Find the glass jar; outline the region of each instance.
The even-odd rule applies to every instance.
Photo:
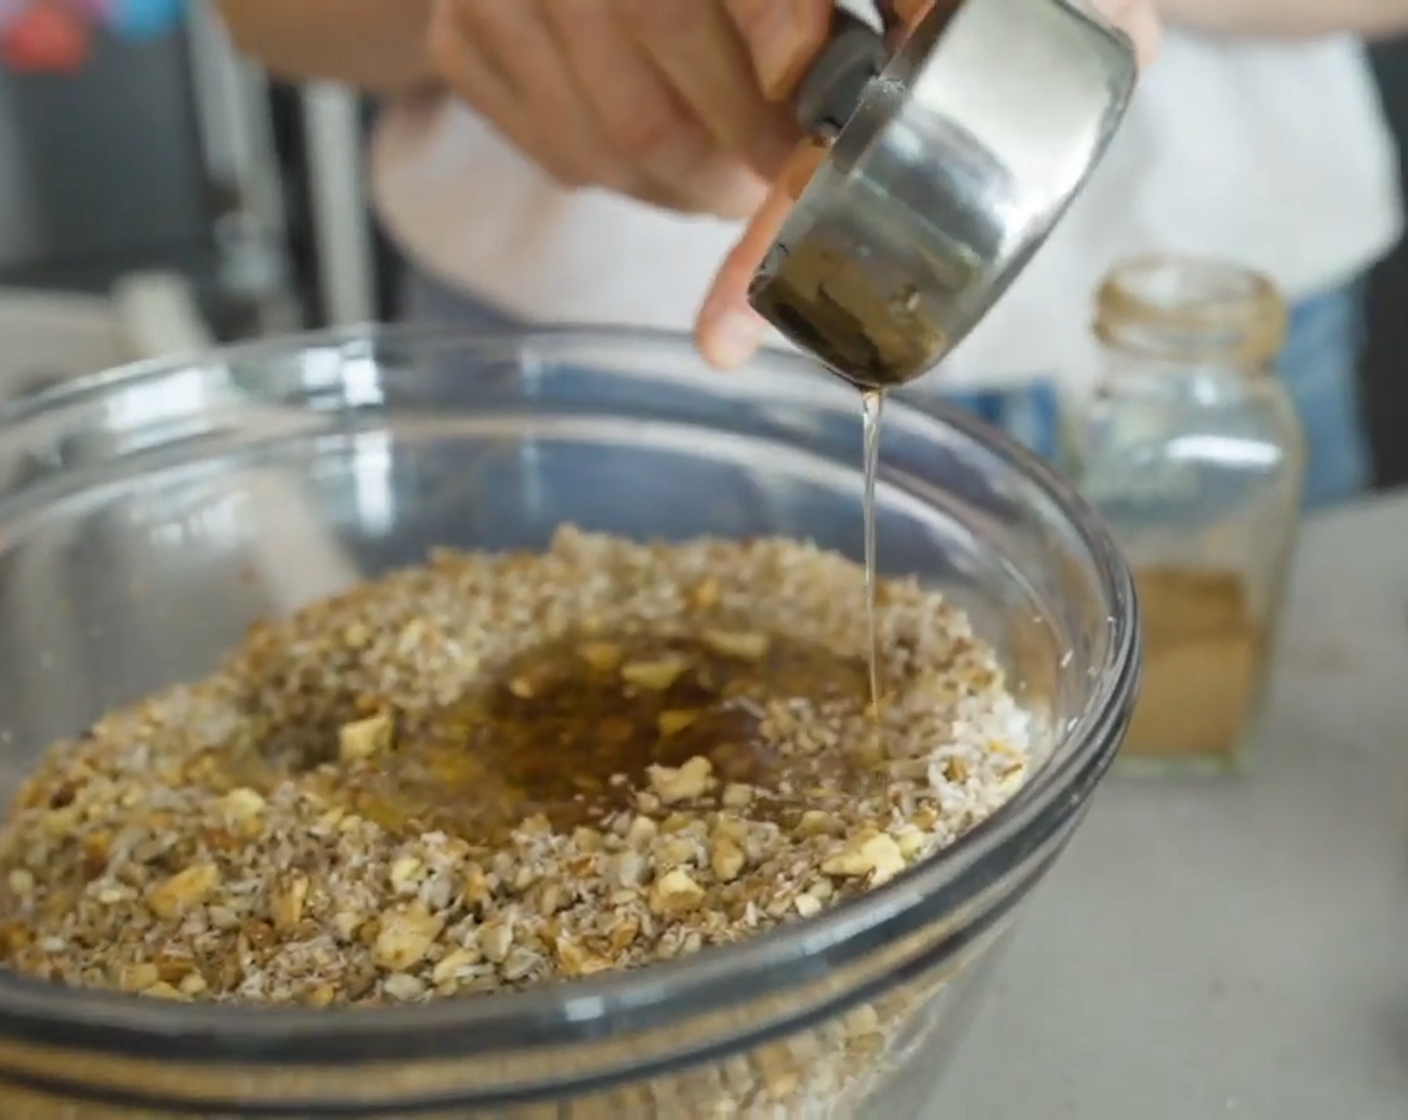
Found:
[[[1256,723],[1289,560],[1297,533],[1305,456],[1301,427],[1291,400],[1272,369],[1286,336],[1287,307],[1274,285],[1256,272],[1214,260],[1158,255],[1132,259],[1114,268],[1098,292],[1094,328],[1105,354],[1103,375],[1082,414],[1076,441],[1080,476],[1087,496],[1106,519],[1135,572],[1144,632],[1143,688],[1120,759],[1159,765],[1226,768],[1238,762]]]

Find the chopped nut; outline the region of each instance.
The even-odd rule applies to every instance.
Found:
[[[383,984],[383,990],[394,999],[401,1001],[409,1001],[417,999],[424,995],[426,991],[426,986],[423,981],[413,975],[398,973],[387,977]]]
[[[716,784],[712,775],[713,764],[707,757],[695,756],[678,768],[659,766],[650,767],[649,776],[652,789],[665,805],[670,805],[699,798]]]
[[[31,894],[35,887],[35,880],[33,874],[26,868],[15,868],[10,871],[8,877],[8,884],[11,891],[18,896],[22,897]]]
[[[707,610],[713,607],[719,602],[721,595],[720,585],[717,579],[710,577],[698,584],[691,593],[690,600],[693,607],[697,610]]]
[[[393,723],[389,715],[383,713],[343,725],[339,731],[339,756],[343,762],[353,762],[367,759],[377,754],[389,751],[392,745]]]
[[[621,888],[630,888],[640,886],[646,878],[647,868],[646,861],[640,853],[634,850],[627,850],[616,855],[613,860],[613,879]]]
[[[783,1102],[796,1093],[803,1077],[799,1070],[790,1070],[770,1080],[767,1089],[767,1095],[770,1100],[777,1103]]]
[[[881,1027],[879,1016],[873,1006],[869,1004],[862,1004],[851,1009],[844,1017],[843,1024],[846,1031],[853,1037],[862,1036],[878,1032]]]
[[[243,821],[255,818],[265,809],[266,800],[256,791],[247,787],[241,787],[230,791],[222,798],[221,807],[224,814],[232,820]]]
[[[212,927],[219,930],[232,930],[240,924],[240,917],[236,912],[228,907],[219,905],[212,905],[208,907],[206,916]]]
[[[621,664],[626,652],[620,645],[607,642],[585,642],[578,647],[578,654],[591,669],[597,672],[607,673],[615,671]]]
[[[710,855],[710,866],[716,878],[725,883],[731,882],[738,877],[746,863],[746,854],[733,840],[723,837],[716,840]]]
[[[591,828],[580,827],[573,831],[572,841],[575,846],[586,853],[592,853],[602,850],[604,839],[601,833]]]
[[[557,960],[567,977],[580,977],[593,975],[607,971],[612,967],[610,960],[585,949],[569,937],[562,937],[557,940],[555,948]]]
[[[704,889],[685,871],[678,868],[667,873],[657,880],[650,892],[650,906],[655,913],[665,915],[682,913],[698,909],[706,897]]]
[[[808,810],[803,813],[792,834],[799,838],[807,838],[828,835],[844,830],[844,823],[831,813],[815,810]]]
[[[373,957],[378,967],[393,972],[403,972],[417,964],[423,959],[443,928],[444,918],[427,913],[422,907],[413,906],[401,911],[383,916],[380,930],[373,948]]]
[[[306,900],[309,892],[310,882],[307,876],[300,872],[289,872],[275,889],[270,900],[270,917],[275,930],[281,933],[292,932],[302,920]]]
[[[609,940],[612,950],[622,954],[634,944],[641,932],[640,922],[632,918],[623,918],[615,923],[612,927],[609,936]]]
[[[654,841],[659,833],[659,826],[652,818],[641,815],[632,819],[625,833],[625,841],[629,847],[637,851],[642,850]]]
[[[353,941],[361,927],[364,920],[361,915],[344,911],[334,915],[332,922],[333,927],[339,939],[345,943]]]
[[[663,866],[692,865],[700,854],[700,846],[697,839],[688,836],[672,835],[665,838],[654,847],[653,854],[657,864]]]
[[[928,839],[922,830],[912,825],[907,825],[900,829],[894,837],[904,859],[908,862],[920,856],[928,845]]]
[[[411,856],[402,856],[394,861],[390,869],[390,882],[393,890],[399,894],[412,893],[422,878],[423,864],[419,859]]]
[[[803,918],[809,918],[819,913],[823,907],[822,901],[809,893],[803,893],[796,896],[794,900],[794,906],[798,914]]]
[[[413,655],[424,641],[427,633],[427,626],[423,619],[416,618],[407,623],[397,638],[396,647],[398,655],[405,657]]]
[[[867,877],[876,885],[887,881],[905,869],[906,864],[898,844],[886,834],[871,832],[858,835],[839,853],[826,860],[821,869],[825,874],[849,878]]]
[[[466,949],[461,948],[452,951],[435,964],[431,976],[432,982],[438,985],[468,974],[478,962],[479,956]]]
[[[747,807],[752,801],[754,797],[754,791],[752,787],[738,783],[729,783],[724,789],[721,800],[724,807],[732,809],[741,809]]]
[[[332,984],[321,984],[315,988],[308,994],[307,1001],[308,1005],[315,1008],[325,1008],[331,1006],[337,997],[337,990]]]
[[[717,652],[726,656],[751,661],[760,660],[766,655],[770,646],[770,641],[767,635],[759,633],[710,630],[704,633],[704,641]]]
[[[505,921],[493,921],[484,926],[479,932],[479,945],[484,957],[492,963],[499,964],[504,962],[513,944],[512,929]]]
[[[688,661],[680,657],[663,657],[658,660],[630,662],[622,665],[620,672],[623,680],[628,684],[647,691],[660,692],[668,690],[690,666]]]
[[[504,979],[510,982],[517,982],[527,978],[543,961],[538,955],[521,946],[514,946],[510,951],[500,967],[500,972]]]
[[[535,907],[539,915],[543,917],[551,917],[559,911],[563,905],[565,900],[563,887],[555,881],[539,882],[535,890]]]
[[[205,863],[188,868],[169,877],[151,891],[148,895],[147,902],[152,911],[161,919],[174,920],[182,917],[196,907],[202,904],[220,881],[220,874],[217,865]]]
[[[661,738],[669,738],[685,730],[699,720],[701,712],[695,710],[668,710],[661,713],[656,721]]]
[[[146,962],[139,962],[128,966],[121,971],[119,978],[119,985],[123,991],[131,993],[140,993],[150,988],[160,982],[160,975],[158,967],[154,963]]]

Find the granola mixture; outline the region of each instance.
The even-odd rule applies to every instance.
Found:
[[[1030,765],[1027,722],[962,613],[911,581],[882,582],[878,603],[885,699],[878,714],[867,709],[865,603],[860,569],[845,559],[789,540],[641,545],[567,528],[544,554],[447,553],[255,630],[214,675],[107,716],[80,738],[54,746],[18,794],[0,837],[0,963],[31,976],[166,999],[331,1005],[400,1002],[483,993],[664,961],[817,913],[834,901],[886,881],[963,833],[1009,798]]]

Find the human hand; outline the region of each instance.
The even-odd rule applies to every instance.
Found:
[[[720,369],[734,369],[753,355],[761,345],[768,326],[747,302],[747,291],[752,279],[796,200],[825,154],[822,148],[809,144],[796,148],[719,271],[697,318],[695,335],[698,348],[708,363]],[[1152,61],[1159,42],[1160,25],[1152,0],[1069,0],[1077,6],[1087,3],[1128,34],[1137,48],[1141,67]],[[892,27],[891,38],[903,38],[932,7],[936,0],[891,0],[880,5]]]
[[[833,0],[438,0],[429,31],[428,51],[441,78],[516,146],[565,186],[604,188],[672,209],[739,219],[754,214],[801,136],[783,101],[805,66],[827,39]]]

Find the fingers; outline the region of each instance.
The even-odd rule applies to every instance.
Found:
[[[446,82],[510,141],[566,187],[592,183],[621,188],[627,187],[588,109],[574,93],[574,82],[559,64],[552,38],[540,19],[539,7],[530,0],[440,0],[433,13],[427,43],[432,62]]]
[[[766,322],[750,307],[747,297],[751,281],[784,224],[795,201],[826,154],[824,146],[808,143],[797,150],[778,178],[775,185],[723,263],[697,318],[695,334],[696,345],[708,363],[721,370],[735,369],[757,352],[766,334]]]
[[[800,133],[784,108],[768,103],[759,87],[746,43],[725,11],[714,0],[614,0],[623,19],[671,86],[723,149],[739,154],[759,174],[770,178],[785,161]]]
[[[461,6],[453,0],[444,0],[433,7],[426,43],[432,66],[440,77],[500,130],[510,142],[537,159],[554,178],[564,182],[567,178],[566,168],[549,165],[545,154],[534,151],[533,131],[508,78],[493,65],[464,34]]]
[[[741,219],[752,213],[766,195],[766,182],[748,161],[771,173],[784,157],[792,139],[784,112],[765,103],[738,35],[715,0],[649,0],[650,19],[632,29],[623,16],[635,0],[437,0],[427,42],[433,63],[446,82],[515,146],[565,186],[599,186],[673,209]]]
[[[725,7],[748,48],[756,78],[765,98],[773,103],[789,98],[811,62],[825,45],[834,13],[833,0],[725,0]]]
[[[624,25],[614,0],[558,0],[545,6],[554,38],[574,79],[576,96],[595,117],[599,131],[622,165],[635,175],[631,194],[668,199],[672,208],[688,211],[706,211],[734,219],[751,214],[765,195],[766,185],[738,159],[722,148],[671,86]]]

